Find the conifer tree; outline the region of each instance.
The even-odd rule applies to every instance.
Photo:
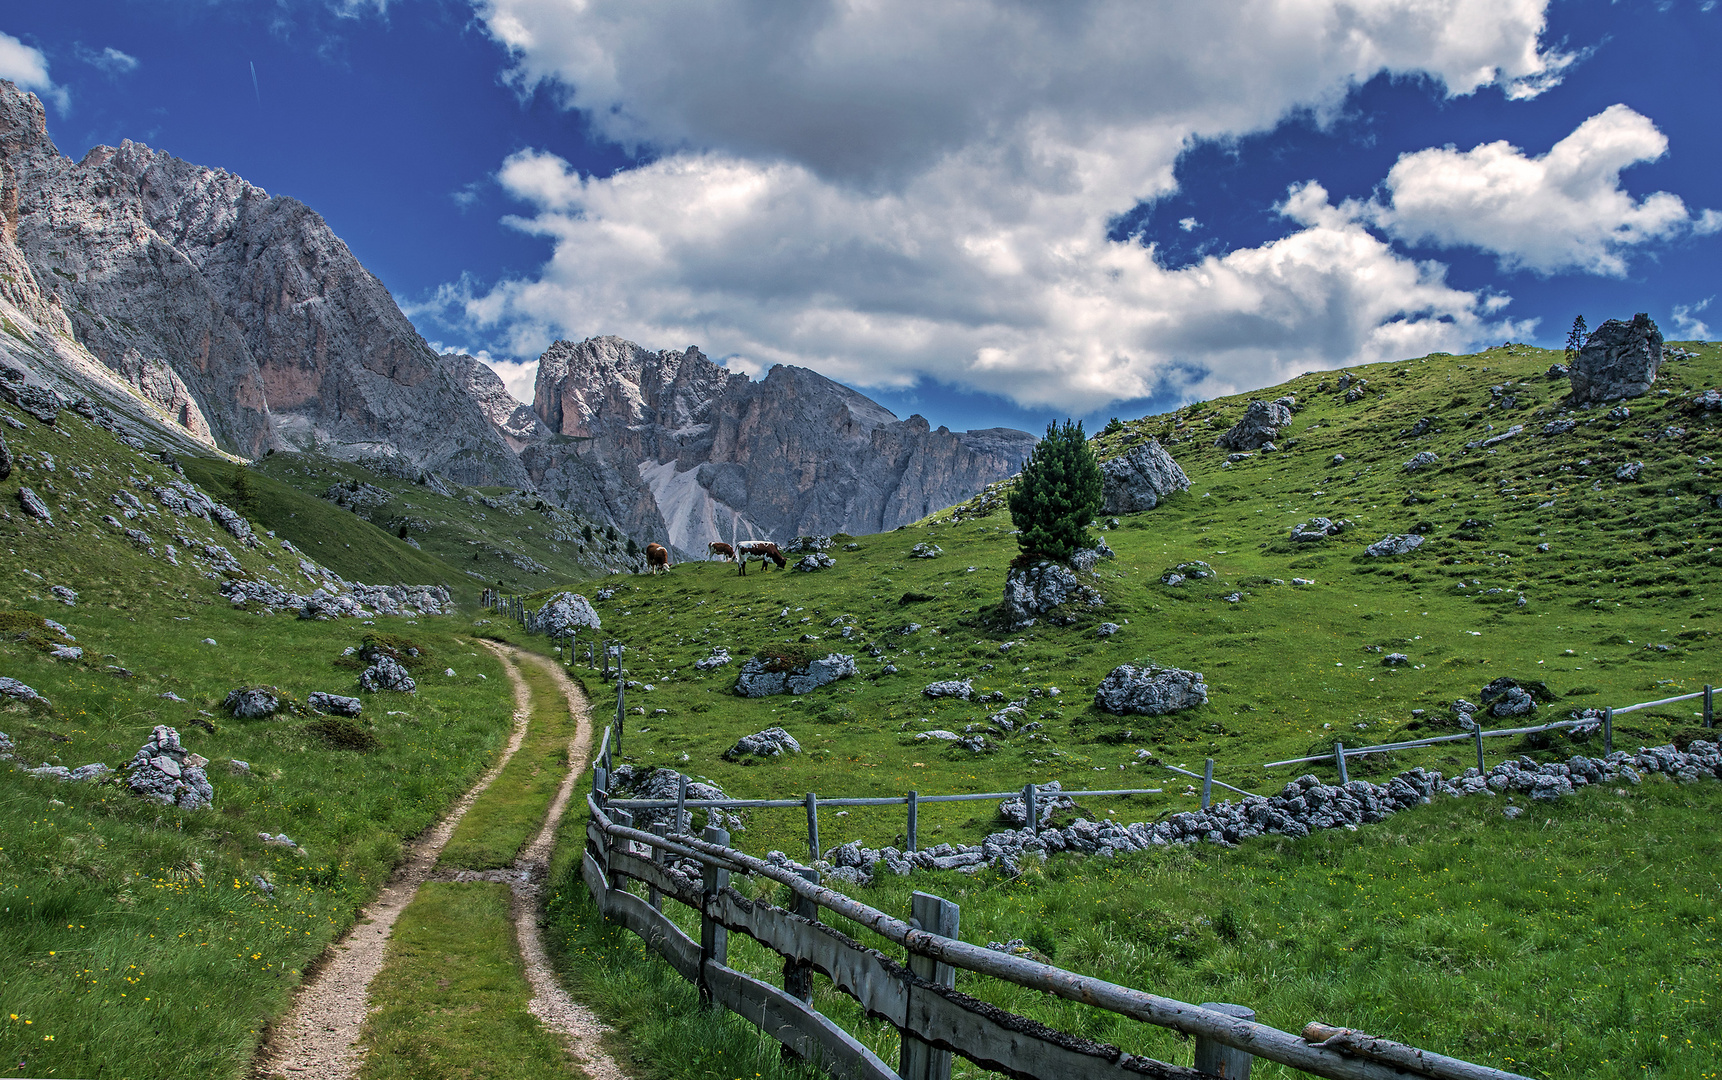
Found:
[[[1098,464],[1088,445],[1081,423],[1067,420],[1063,425],[1049,424],[1045,437],[1038,443],[1025,464],[1007,502],[1015,525],[1020,531],[1018,539],[1022,560],[1049,559],[1066,563],[1076,551],[1090,543],[1086,527],[1102,505],[1102,479]]]
[[[231,477],[232,497],[234,503],[242,511],[249,513],[255,512],[256,497],[251,485],[247,466],[236,463]]]
[[[1587,333],[1587,328],[1585,320],[1582,314],[1575,318],[1566,343],[1565,356],[1566,361],[1569,366],[1575,361],[1584,344]]]

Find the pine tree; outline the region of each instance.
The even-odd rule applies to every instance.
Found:
[[[1088,444],[1081,424],[1067,420],[1062,427],[1052,423],[1024,466],[1008,501],[1014,525],[1020,530],[1018,542],[1024,562],[1045,558],[1066,563],[1076,551],[1090,543],[1086,527],[1102,505],[1102,480],[1099,467]]]
[[[1582,314],[1575,318],[1566,343],[1565,356],[1566,361],[1569,366],[1575,361],[1584,344],[1587,333],[1587,328],[1585,320]]]
[[[245,465],[236,463],[231,479],[232,495],[233,502],[242,511],[249,513],[255,511],[256,497],[250,482],[248,469]]]
[[[627,553],[630,558],[637,557],[640,553],[641,549],[634,538],[629,537],[627,541],[626,548]]]

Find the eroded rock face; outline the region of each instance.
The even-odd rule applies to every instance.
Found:
[[[1070,567],[1048,561],[1025,568],[1012,566],[1007,573],[1001,614],[1012,629],[1026,628],[1041,618],[1058,626],[1068,624],[1083,611],[1104,606],[1104,599],[1097,591],[1082,583]]]
[[[772,671],[758,656],[748,659],[738,674],[736,688],[737,694],[752,698],[788,693],[797,695],[809,692],[831,683],[858,674],[854,656],[834,653],[790,671]]]
[[[1207,704],[1207,690],[1201,673],[1179,669],[1125,664],[1117,667],[1104,678],[1095,693],[1095,706],[1103,711],[1119,715],[1161,715]]]
[[[1274,440],[1281,429],[1292,423],[1291,398],[1281,398],[1271,402],[1252,400],[1243,419],[1217,439],[1213,445],[1235,451],[1253,451]]]
[[[9,83],[0,85],[0,159],[5,166],[8,231],[49,303],[65,313],[78,340],[112,372],[195,436],[206,430],[221,447],[248,456],[304,446],[352,458],[377,450],[379,442],[427,468],[470,482],[527,486],[525,472],[451,369],[414,330],[382,284],[363,267],[317,213],[293,198],[275,197],[229,172],[197,166],[128,140],[115,147],[97,146],[76,163],[60,155],[47,133],[40,101]]]
[[[1604,402],[1639,396],[1647,392],[1653,384],[1663,358],[1663,339],[1659,330],[1646,313],[1639,313],[1629,322],[1611,319],[1606,321],[1590,334],[1570,369],[1571,398],[1575,402]]]
[[[1168,452],[1153,438],[1126,453],[1101,464],[1103,487],[1102,514],[1125,514],[1151,510],[1170,495],[1187,490],[1191,486],[1188,477]]]

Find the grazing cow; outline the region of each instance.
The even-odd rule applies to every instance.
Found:
[[[670,566],[670,554],[667,548],[654,542],[647,545],[646,550],[646,557],[650,573],[655,575],[661,570],[666,572]]]
[[[708,544],[708,562],[711,555],[721,556],[726,561],[735,561],[735,550],[730,544],[715,541]]]
[[[756,540],[737,542],[737,559],[740,565],[740,575],[744,577],[748,561],[758,559],[762,564],[762,573],[765,568],[764,563],[768,560],[775,563],[779,569],[786,568],[787,561],[774,542]]]

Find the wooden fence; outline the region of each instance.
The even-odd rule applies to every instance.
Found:
[[[708,827],[699,839],[658,825],[651,831],[634,829],[629,811],[606,803],[600,790],[587,798],[590,814],[581,874],[604,917],[632,931],[699,989],[702,1000],[741,1015],[793,1053],[844,1080],[948,1080],[952,1053],[1010,1077],[1038,1080],[1143,1077],[1190,1080],[1208,1077],[1247,1078],[1253,1058],[1261,1058],[1333,1080],[1522,1080],[1513,1074],[1316,1022],[1297,1035],[1256,1023],[1250,1010],[1220,1003],[1189,1004],[963,942],[958,906],[928,893],[915,893],[908,922],[819,885],[814,871],[776,866],[729,847],[727,831]],[[1195,1037],[1195,1068],[1169,1064],[1049,1027],[954,989],[957,970],[1075,1001]],[[888,1021],[902,1036],[897,1069],[811,1005],[814,971],[859,1003],[867,1015]],[[784,958],[782,988],[728,967],[728,934],[743,933]],[[856,941],[819,921],[822,909],[835,912],[905,950],[902,960]],[[752,875],[788,887],[794,899],[792,910],[747,897],[731,885],[731,875]],[[662,912],[665,899],[683,904],[700,916],[698,940]],[[672,862],[698,864],[700,881],[672,871]],[[646,894],[629,891],[630,880]]]

